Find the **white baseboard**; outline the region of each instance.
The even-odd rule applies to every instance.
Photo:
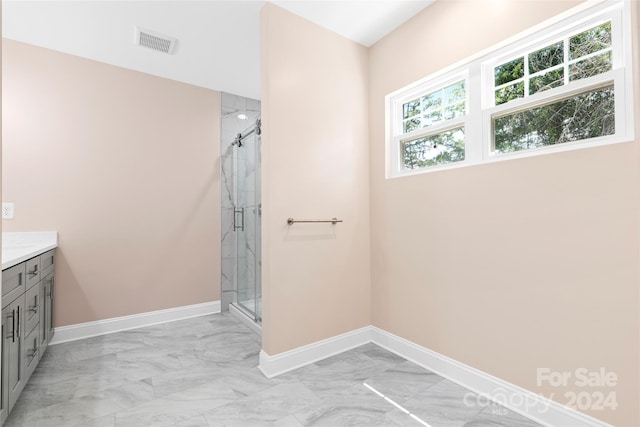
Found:
[[[219,313],[221,309],[220,301],[213,301],[209,302],[197,304],[131,315],[72,325],[55,328],[54,335],[50,345],[58,344],[106,334],[169,322],[216,313]]]
[[[371,325],[372,342],[394,353],[423,367],[513,411],[544,425],[556,427],[574,427],[578,426],[611,427],[611,425],[579,412],[539,395],[474,368]]]
[[[365,327],[301,347],[282,353],[272,356],[263,351],[260,352],[260,357],[259,368],[268,379],[284,373],[360,346],[367,343],[371,342],[371,331],[370,327]]]
[[[282,353],[271,356],[261,350],[259,368],[266,377],[270,378],[365,344],[371,342],[450,380],[482,396],[484,401],[490,400],[543,425],[551,427],[576,427],[581,426],[604,427],[613,427],[606,423],[567,407],[527,390],[457,361],[376,327],[369,326]]]

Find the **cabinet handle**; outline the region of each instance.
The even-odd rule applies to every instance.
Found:
[[[53,276],[50,280],[50,298],[53,302],[54,298],[54,278]]]
[[[33,271],[29,271],[28,274],[32,276],[34,276],[38,274],[38,265],[36,264]]]
[[[11,338],[13,343],[14,341],[15,343],[15,310],[12,310],[12,313],[8,315],[7,316],[8,319],[10,317],[12,320],[12,324],[11,335],[8,337],[5,338]]]
[[[35,304],[31,306],[29,306],[28,310],[31,312],[37,313],[39,308],[38,297],[38,295],[35,295],[34,300]]]
[[[20,338],[20,306],[18,306],[17,309],[17,319],[16,323],[17,323],[16,333],[18,338]]]
[[[19,285],[20,287],[23,283],[23,274],[21,271],[18,276]]]
[[[28,357],[33,358],[38,354],[39,347],[38,349],[37,345],[33,350],[32,349],[30,354],[28,354]]]

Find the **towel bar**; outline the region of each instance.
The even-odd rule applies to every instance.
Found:
[[[287,223],[288,225],[292,225],[296,223],[330,223],[335,224],[344,222],[342,221],[344,220],[340,220],[334,217],[334,218],[327,220],[301,220],[295,219],[291,217],[287,219]]]

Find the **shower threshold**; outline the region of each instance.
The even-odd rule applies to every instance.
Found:
[[[236,305],[236,303],[231,303],[229,306],[230,313],[236,317],[254,332],[261,336],[261,325],[254,320],[253,316],[245,312],[241,306]]]

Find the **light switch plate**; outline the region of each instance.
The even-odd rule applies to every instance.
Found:
[[[14,203],[4,203],[3,201],[2,206],[2,219],[13,219],[14,217]]]

